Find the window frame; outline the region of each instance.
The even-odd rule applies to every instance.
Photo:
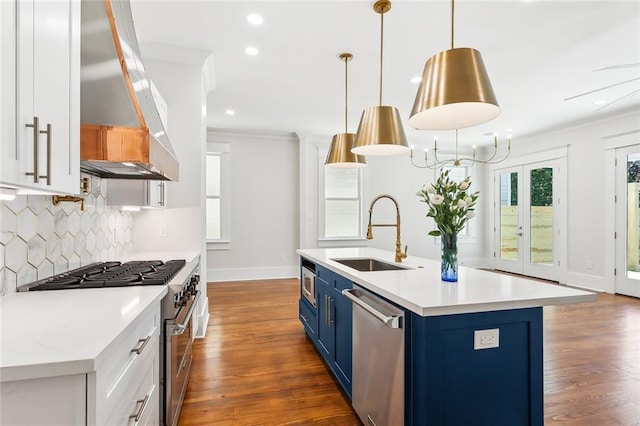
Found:
[[[205,203],[204,207],[205,221],[205,238],[208,250],[229,250],[231,244],[230,221],[230,179],[231,175],[230,172],[231,150],[229,144],[215,143],[207,143],[206,157],[211,155],[215,155],[220,157],[220,196],[211,196],[207,194],[206,185],[207,179],[206,158],[205,159],[205,170],[204,193]],[[214,239],[206,238],[206,220],[207,210],[206,201],[209,199],[220,199],[220,238]]]
[[[363,216],[364,172],[362,168],[355,169],[358,177],[357,192],[357,197],[353,198],[337,198],[333,197],[329,198],[326,197],[326,173],[325,160],[328,149],[325,150],[319,149],[318,162],[318,191],[319,197],[318,210],[318,243],[319,247],[326,247],[365,241],[363,229]],[[328,199],[335,200],[358,200],[358,232],[356,235],[341,237],[328,237],[326,234],[326,202]]]

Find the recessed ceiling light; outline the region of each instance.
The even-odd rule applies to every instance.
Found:
[[[225,115],[226,114],[230,116],[233,116],[235,113],[236,112],[232,109],[226,109],[225,111]]]
[[[245,48],[245,52],[247,55],[254,56],[258,55],[259,52],[257,48],[255,47],[250,46]]]
[[[508,133],[512,133],[513,131],[513,129],[511,128],[507,128],[505,131]]]
[[[602,105],[606,103],[606,100],[599,99],[601,100],[594,101],[593,104],[595,106],[597,106]]]
[[[260,15],[256,14],[249,14],[247,17],[247,21],[252,24],[255,25],[259,25],[263,23],[263,19]]]
[[[415,76],[410,80],[412,84],[413,83],[416,84],[421,82],[421,77],[419,76]]]

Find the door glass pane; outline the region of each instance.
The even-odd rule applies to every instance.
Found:
[[[640,279],[640,183],[640,154],[635,154],[627,156],[627,278]]]
[[[530,173],[530,192],[531,196],[530,205],[530,263],[553,266],[553,169],[549,167],[544,168],[532,169]]]
[[[518,229],[518,172],[504,173],[500,174],[500,258],[508,260],[518,261],[518,248],[519,244]]]
[[[336,237],[354,237],[359,235],[360,225],[360,215],[359,200],[326,200],[325,205],[326,210],[325,215],[325,233],[327,238]]]

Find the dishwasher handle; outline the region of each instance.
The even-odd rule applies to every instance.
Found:
[[[388,327],[391,328],[402,328],[401,316],[393,315],[389,316],[382,313],[373,307],[361,300],[355,293],[358,290],[354,289],[342,289],[342,295],[348,298],[355,304],[359,306],[369,313]]]

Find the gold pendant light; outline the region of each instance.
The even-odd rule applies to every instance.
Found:
[[[382,84],[383,54],[384,14],[390,10],[392,3],[388,0],[377,0],[373,7],[375,12],[380,14],[381,18],[380,49],[379,105],[367,108],[363,113],[357,130],[354,147],[351,152],[361,155],[370,156],[396,155],[406,153],[409,149],[399,113],[396,107],[382,105]]]
[[[417,129],[440,130],[456,129],[474,126],[491,120],[498,116],[501,111],[494,93],[480,53],[474,48],[454,48],[454,0],[451,0],[451,49],[441,52],[427,60],[409,120],[410,124]]]
[[[325,166],[333,168],[360,168],[366,166],[366,161],[364,157],[352,153],[351,150],[354,146],[355,134],[348,132],[348,63],[354,56],[350,53],[343,53],[338,56],[345,64],[345,132],[333,136],[330,148],[325,162]]]

